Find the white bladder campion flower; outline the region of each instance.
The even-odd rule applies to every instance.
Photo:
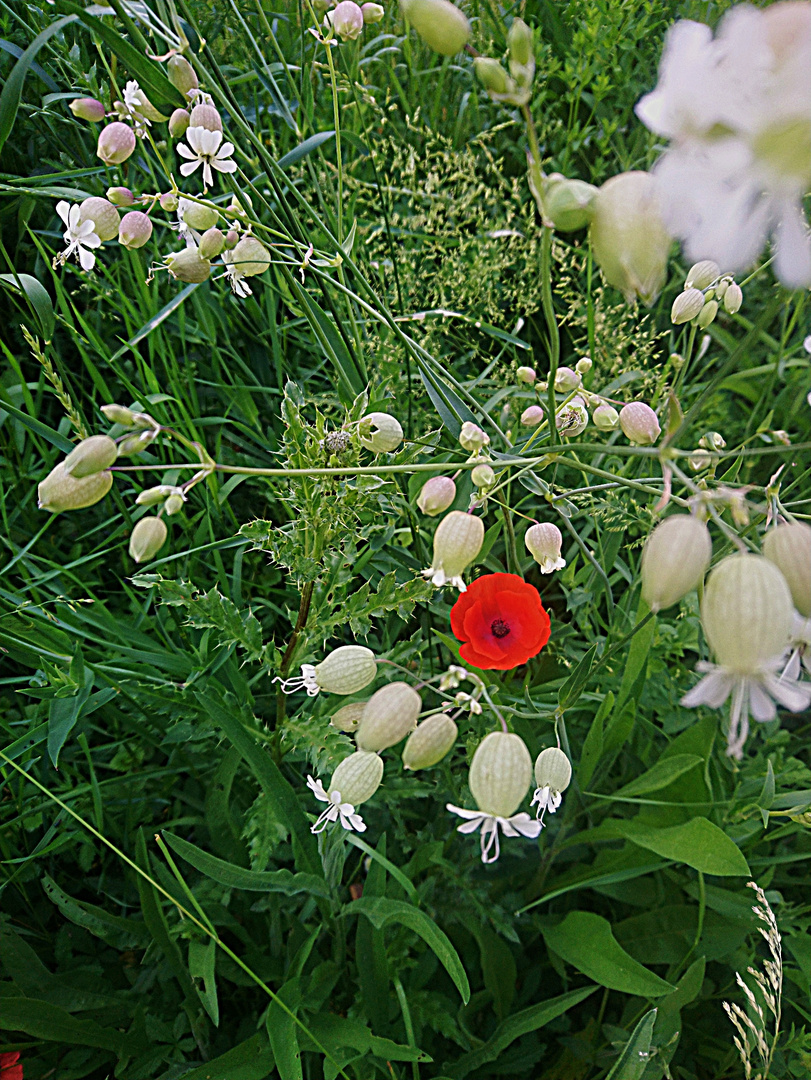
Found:
[[[236,163],[230,159],[235,147],[229,142],[222,143],[223,136],[221,131],[211,131],[203,127],[189,127],[186,133],[187,146],[183,143],[178,143],[177,152],[188,160],[180,166],[180,171],[183,176],[190,176],[201,164],[204,184],[206,188],[213,185],[213,169],[222,173],[231,173],[237,170]]]
[[[536,760],[534,770],[536,786],[530,806],[537,805],[536,818],[542,826],[545,812],[555,813],[562,803],[562,794],[571,782],[572,770],[571,764],[565,753],[556,747],[549,747],[541,752]]]
[[[54,268],[65,263],[70,256],[74,254],[83,270],[93,270],[96,258],[92,250],[101,246],[101,239],[95,231],[95,226],[92,220],[81,221],[81,208],[79,204],[70,205],[67,201],[63,200],[56,205],[56,210],[66,227],[63,238],[68,246],[54,260]]]
[[[757,259],[769,235],[773,239],[776,274],[788,288],[811,285],[811,241],[801,202],[811,182],[811,119],[808,100],[808,73],[811,68],[811,4],[806,0],[789,0],[762,10],[740,3],[724,16],[714,38],[710,27],[686,19],[674,25],[667,37],[657,87],[637,104],[637,115],[648,128],[672,141],[654,170],[666,224],[683,243],[688,258],[712,259],[730,271],[745,270]]]
[[[355,812],[355,808],[351,803],[341,801],[341,793],[337,790],[328,793],[324,788],[322,782],[307,775],[307,785],[319,801],[329,803],[327,809],[323,811],[311,829],[313,833],[321,832],[328,824],[339,820],[342,827],[348,831],[355,831],[362,832],[366,830],[366,826],[361,816]]]

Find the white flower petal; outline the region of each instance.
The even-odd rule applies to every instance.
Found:
[[[201,163],[199,159],[192,162],[188,162],[180,166],[180,173],[185,177],[191,175]]]
[[[704,704],[717,709],[726,701],[733,689],[734,678],[721,668],[717,668],[706,676],[681,699],[681,704],[688,707],[694,707]]]
[[[776,708],[775,703],[760,683],[754,679],[749,679],[749,711],[752,717],[759,722],[767,722],[773,720],[776,715]]]
[[[70,214],[70,204],[65,200],[60,200],[56,206],[56,211],[66,226],[69,226]]]
[[[803,288],[811,286],[811,236],[799,202],[786,200],[781,208],[774,235],[775,257],[775,268],[778,278],[789,288]]]
[[[540,822],[530,816],[526,811],[513,816],[505,821],[502,825],[505,835],[522,835],[527,838],[536,838],[540,833],[543,827]],[[508,834],[505,826],[509,824],[514,831]]]
[[[237,167],[237,163],[231,160],[223,161],[219,159],[213,159],[211,165],[218,171],[224,173],[232,173],[236,171]]]
[[[195,162],[199,162],[199,155],[193,152],[183,143],[178,143],[176,147],[176,152],[181,156],[188,160],[194,160]]]
[[[94,254],[83,247],[79,246],[77,252],[81,268],[87,271],[92,270],[95,264],[96,258]]]
[[[784,707],[793,712],[799,712],[807,708],[811,702],[811,684],[783,681],[773,676],[767,676],[764,680],[765,687],[775,700]]]

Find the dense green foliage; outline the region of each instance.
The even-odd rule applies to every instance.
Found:
[[[136,252],[108,245],[91,274],[50,264],[61,243],[55,201],[103,194],[112,182],[150,193],[167,189],[151,154],[141,150],[117,171],[95,157],[96,129],[73,118],[65,102],[144,75],[90,25],[70,21],[42,44],[26,77],[0,165],[0,512],[0,892],[0,1049],[21,1049],[26,1079],[241,1080],[334,1078],[706,1080],[742,1075],[722,1001],[743,1000],[734,975],[765,955],[746,882],[757,881],[777,914],[785,961],[782,1033],[770,1076],[806,1078],[811,1068],[811,947],[808,714],[785,715],[754,730],[741,763],[726,757],[721,712],[680,705],[706,652],[695,594],[652,618],[639,598],[639,557],[662,491],[661,461],[591,429],[536,471],[520,471],[487,504],[481,570],[524,573],[553,615],[550,645],[517,673],[483,672],[488,694],[534,755],[558,739],[575,766],[574,782],[537,842],[505,841],[499,863],[482,867],[475,838],[459,836],[444,804],[470,805],[466,764],[494,717],[463,713],[457,747],[437,768],[412,774],[387,750],[385,785],[364,808],[365,834],[309,833],[317,805],[304,784],[307,773],[327,778],[353,741],[327,723],[342,698],[283,694],[274,679],[355,640],[426,680],[459,661],[448,620],[454,597],[417,576],[430,562],[434,523],[414,508],[427,463],[465,464],[456,438],[462,420],[487,422],[495,454],[519,453],[526,439],[517,419],[535,394],[514,381],[518,364],[549,371],[540,221],[526,182],[526,129],[519,110],[492,102],[474,79],[470,57],[439,58],[406,30],[395,5],[358,40],[336,47],[341,159],[337,158],[330,73],[304,4],[179,2],[202,83],[221,107],[275,262],[241,300],[220,279],[189,286],[147,270],[177,244],[166,227]],[[727,449],[700,481],[709,490],[752,489],[746,523],[722,500],[712,527],[715,560],[732,551],[731,532],[756,541],[766,519],[770,481],[787,510],[808,519],[809,295],[783,291],[764,270],[745,286],[741,312],[719,316],[688,366],[672,362],[692,332],[668,322],[687,269],[674,254],[667,288],[651,311],[630,306],[599,278],[582,231],[554,238],[551,278],[564,364],[591,355],[587,387],[663,409],[672,391],[685,418],[674,445],[691,451],[708,430],[722,433]],[[728,4],[529,0],[522,15],[535,30],[537,73],[531,107],[546,168],[598,184],[619,171],[650,166],[657,150],[632,108],[655,81],[663,33],[676,16],[716,20]],[[37,509],[36,485],[79,437],[110,429],[99,408],[113,402],[144,409],[226,467],[346,470],[338,476],[210,475],[170,523],[171,542],[142,572],[126,554],[140,489],[186,477],[179,469],[120,473],[109,498],[85,510],[50,516]],[[371,407],[396,414],[407,433],[404,448],[384,459],[356,446],[331,454],[324,439]],[[6,84],[21,49],[76,4],[35,5],[0,3],[0,72]],[[523,545],[526,517],[555,519],[564,533],[566,569],[542,578]],[[470,0],[477,49],[501,57],[509,8]],[[190,460],[176,440],[160,439],[131,463],[154,468]],[[141,56],[144,27],[102,11],[101,24]],[[467,509],[473,485],[463,472],[454,508]],[[692,494],[676,475],[674,499]],[[429,685],[423,708],[441,705]]]

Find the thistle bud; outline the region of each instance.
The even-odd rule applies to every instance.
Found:
[[[187,99],[190,91],[199,89],[199,83],[197,75],[188,60],[180,55],[173,55],[167,63],[167,73],[170,83]]]
[[[271,263],[270,254],[265,246],[253,236],[246,236],[236,244],[229,258],[229,264],[234,265],[241,274],[246,277],[256,276],[266,271]]]
[[[77,479],[66,471],[64,462],[60,462],[38,486],[38,508],[54,513],[85,508],[95,504],[105,496],[112,486],[113,478],[110,472],[100,472]]]
[[[462,426],[458,439],[461,446],[466,450],[470,452],[476,452],[490,444],[490,437],[477,425],[471,422],[465,422]]]
[[[709,566],[712,554],[712,544],[708,528],[704,522],[689,514],[677,514],[663,520],[650,534],[644,548],[641,561],[642,597],[653,612],[668,608],[697,587]]]
[[[124,208],[134,205],[135,201],[135,197],[132,191],[125,187],[110,187],[106,193],[106,197],[115,207]]]
[[[584,356],[579,359],[576,364],[575,367],[576,372],[581,376],[586,374],[592,369],[592,359],[588,356]]]
[[[561,557],[562,535],[558,527],[551,523],[536,523],[529,528],[525,535],[525,545],[535,561],[539,564],[541,574],[547,574],[566,566],[566,561]]]
[[[565,753],[556,747],[548,747],[539,754],[535,762],[534,771],[536,785],[540,788],[548,787],[553,793],[562,794],[567,788],[571,780],[572,772],[571,764]]]
[[[482,811],[495,817],[509,818],[516,810],[526,795],[532,781],[532,762],[526,745],[518,735],[502,732],[493,732],[486,736],[475,751],[470,769],[469,782],[471,793]]]
[[[356,743],[361,750],[379,752],[398,743],[415,728],[421,708],[420,695],[405,682],[392,682],[376,691],[365,705],[362,717],[355,735]]]
[[[592,419],[596,427],[601,430],[612,430],[616,428],[619,422],[619,414],[614,407],[606,403],[601,403],[594,411],[592,415]]]
[[[575,396],[556,413],[555,421],[558,432],[567,437],[573,437],[582,433],[588,425],[589,415],[582,397]]]
[[[542,408],[537,405],[531,405],[522,412],[520,419],[521,424],[525,426],[532,427],[536,426],[541,423],[544,418],[544,413]]]
[[[384,763],[377,753],[358,750],[339,763],[331,779],[328,792],[331,797],[337,791],[342,801],[356,807],[371,798],[379,787],[383,777]]]
[[[447,713],[437,713],[422,721],[409,736],[402,755],[404,769],[417,770],[432,767],[444,758],[454,745],[458,734],[457,725]]]
[[[182,138],[190,126],[191,122],[191,116],[187,109],[177,108],[172,113],[169,119],[168,126],[169,135],[175,138]]]
[[[535,369],[528,366],[520,366],[516,372],[516,378],[518,382],[530,385],[534,384],[537,376]]]
[[[167,516],[172,516],[181,511],[186,500],[182,493],[174,492],[166,499],[164,506],[164,511]]]
[[[389,414],[380,412],[373,412],[363,417],[358,426],[358,436],[362,445],[376,454],[394,451],[403,441],[403,430],[397,419]]]
[[[136,413],[131,410],[117,404],[109,404],[102,406],[100,410],[111,423],[116,423],[126,427],[133,427]]]
[[[334,9],[327,11],[324,24],[343,40],[355,40],[363,30],[364,20],[361,8],[352,0],[341,0]]]
[[[703,260],[693,265],[688,272],[685,282],[685,290],[703,290],[707,288],[720,277],[720,268],[718,264],[711,260]]]
[[[191,228],[197,231],[203,232],[214,226],[219,219],[219,213],[215,208],[181,197],[178,208],[183,222]]]
[[[718,304],[716,300],[712,299],[705,303],[696,320],[696,323],[699,328],[704,329],[710,325],[714,320],[718,311]]]
[[[93,221],[94,230],[102,241],[109,241],[118,234],[119,224],[119,214],[116,208],[109,200],[99,197],[91,197],[84,200],[80,205],[80,222]]]
[[[734,314],[740,309],[743,298],[742,290],[738,284],[733,281],[728,284],[723,296],[723,302],[726,312],[730,314]]]
[[[700,288],[688,288],[675,298],[671,311],[671,322],[676,326],[693,320],[701,311],[704,305],[704,295]]]
[[[368,2],[361,5],[361,9],[365,26],[366,25],[379,23],[383,19],[385,12],[383,7],[376,3]]]
[[[97,155],[106,165],[117,165],[122,163],[130,157],[136,147],[136,137],[132,129],[127,124],[117,121],[105,126],[100,132],[97,147]]]
[[[560,232],[576,231],[585,227],[591,221],[594,201],[599,191],[596,187],[581,180],[568,178],[556,173],[542,180],[542,192],[541,197],[544,221]]]
[[[146,489],[139,493],[136,499],[136,504],[149,506],[159,504],[178,490],[172,485],[158,485],[148,489]]]
[[[451,511],[440,522],[434,536],[432,566],[422,572],[437,586],[448,584],[454,585],[462,591],[467,591],[461,576],[464,571],[478,556],[484,540],[484,526],[482,520],[476,516],[458,511]]]
[[[423,486],[417,500],[417,505],[421,512],[432,517],[447,510],[455,500],[456,494],[456,484],[450,477],[436,476],[428,480]]]
[[[495,473],[490,465],[486,463],[478,464],[472,471],[471,476],[472,482],[476,487],[485,489],[490,488],[495,485],[496,479]]]
[[[330,720],[331,726],[342,732],[351,733],[356,731],[362,717],[366,702],[355,702],[344,705],[333,714]]]
[[[481,56],[475,58],[473,62],[474,70],[477,78],[481,84],[489,93],[494,95],[498,98],[508,94],[514,93],[517,88],[514,82],[509,76],[498,60],[493,58]]]
[[[201,103],[194,106],[190,115],[190,127],[202,127],[210,131],[217,131],[222,132],[223,128],[220,113],[213,105]]]
[[[151,237],[153,229],[151,219],[144,213],[140,211],[130,211],[121,218],[118,233],[119,242],[131,251],[143,247]]]
[[[633,402],[624,406],[619,412],[619,421],[623,432],[632,444],[643,446],[654,444],[661,433],[661,429],[655,413],[647,404],[640,402]]]
[[[533,43],[533,31],[520,17],[514,18],[507,36],[507,41],[510,62],[524,68],[534,62]]]
[[[178,252],[170,253],[166,258],[166,266],[174,278],[185,283],[200,283],[204,281],[210,276],[212,267],[209,260],[200,258],[197,248],[190,247]]]
[[[802,522],[794,522],[780,525],[766,533],[763,542],[763,555],[781,571],[789,588],[795,608],[805,618],[811,617],[811,526]]]
[[[77,118],[96,123],[104,119],[105,113],[104,105],[95,98],[84,97],[75,99],[70,102],[68,107]]]
[[[316,688],[331,693],[346,695],[355,693],[365,688],[376,678],[377,666],[374,653],[366,647],[355,645],[340,646],[328,654],[323,661],[316,665],[303,665],[302,670],[305,676],[311,672]]]
[[[159,202],[162,209],[170,213],[177,211],[180,204],[180,201],[175,193],[171,192],[167,192],[160,196]]]
[[[785,579],[779,569],[765,557],[748,553],[728,556],[709,575],[701,608],[701,620],[705,635],[720,665],[730,671],[741,674],[750,674],[781,655],[789,642],[793,618],[792,597]]]
[[[136,523],[131,534],[129,546],[129,553],[131,558],[138,563],[150,560],[156,555],[167,539],[168,531],[166,524],[161,518],[154,516],[145,516]]]
[[[470,24],[463,12],[448,0],[400,0],[403,13],[411,26],[418,34],[429,48],[442,55],[453,56],[464,48],[470,38]]]
[[[68,454],[63,463],[65,473],[78,480],[101,472],[114,463],[117,457],[117,446],[113,439],[106,435],[96,435],[83,440]]]
[[[568,393],[576,389],[580,386],[582,381],[580,375],[575,371],[568,367],[562,366],[557,369],[554,382],[554,389],[560,393]]]
[[[653,175],[635,170],[612,177],[602,185],[593,201],[590,232],[594,256],[608,283],[623,292],[629,303],[638,295],[648,307],[654,302],[665,282],[671,239],[663,225]]]
[[[201,238],[198,249],[201,258],[210,260],[219,256],[225,248],[225,236],[220,229],[215,226],[205,231]]]

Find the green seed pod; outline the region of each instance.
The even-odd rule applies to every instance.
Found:
[[[100,501],[112,486],[113,478],[111,472],[99,472],[80,478],[70,475],[65,469],[65,462],[60,462],[38,486],[38,508],[54,513],[70,510],[86,508]]]
[[[485,737],[474,753],[469,776],[470,789],[480,809],[491,816],[507,818],[513,815],[526,795],[532,780],[532,762],[526,745],[518,735],[502,732],[493,732]]]
[[[652,611],[657,612],[676,603],[699,584],[709,566],[712,554],[712,543],[706,523],[689,514],[675,514],[658,524],[648,538],[641,559],[642,596]]]
[[[742,303],[743,297],[742,291],[739,285],[732,280],[727,286],[723,294],[723,301],[725,310],[730,314],[736,313],[740,308]]]
[[[214,226],[219,219],[219,213],[215,208],[181,197],[179,204],[180,214],[184,223],[196,231],[204,232]]]
[[[182,138],[190,126],[191,118],[188,110],[181,108],[177,108],[172,113],[169,119],[168,128],[170,136],[174,138]]]
[[[363,446],[375,453],[393,452],[403,441],[403,430],[397,419],[389,414],[380,412],[372,412],[361,419],[358,429],[358,437]]]
[[[476,466],[471,473],[471,478],[474,485],[479,488],[491,488],[496,483],[496,476],[494,471],[488,463],[483,463]]]
[[[661,429],[655,412],[646,404],[642,402],[633,402],[624,406],[619,412],[619,422],[624,434],[632,444],[645,446],[654,444],[661,433]]]
[[[338,791],[342,801],[357,807],[372,797],[379,787],[383,777],[384,763],[377,753],[358,750],[339,763],[331,779],[328,791],[329,796]]]
[[[202,127],[210,131],[223,131],[221,116],[217,110],[213,105],[205,104],[198,104],[192,109],[190,119],[190,127]]]
[[[452,748],[456,740],[458,732],[457,725],[447,713],[437,713],[423,720],[409,736],[404,749],[402,758],[404,769],[417,770],[432,767],[442,760]]]
[[[210,260],[219,256],[225,248],[225,236],[221,230],[216,227],[212,227],[202,235],[198,249],[201,258]]]
[[[175,492],[176,488],[172,485],[158,485],[140,492],[136,499],[136,504],[149,506],[158,504],[162,502]]]
[[[514,18],[507,36],[507,41],[510,62],[522,67],[526,67],[534,61],[533,46],[533,33],[530,27],[520,18]]]
[[[247,236],[238,242],[231,252],[228,261],[229,265],[234,265],[240,274],[246,277],[256,276],[261,274],[267,270],[271,263],[271,257],[266,247],[253,236]]]
[[[133,427],[136,414],[131,410],[117,404],[109,404],[101,407],[101,411],[110,422],[119,424],[125,427]]]
[[[531,385],[536,381],[537,375],[536,370],[529,366],[519,366],[516,372],[516,378],[519,383],[523,383]]]
[[[711,260],[703,260],[693,265],[688,272],[685,282],[685,290],[703,290],[707,288],[720,277],[720,268],[718,264]]]
[[[166,265],[171,275],[176,279],[186,283],[200,283],[206,280],[210,276],[212,268],[209,260],[200,258],[197,248],[191,247],[178,252],[171,253],[166,256]]]
[[[506,71],[498,60],[490,57],[479,56],[474,59],[473,64],[476,76],[483,87],[490,93],[496,95],[503,95],[515,92],[516,88],[514,81],[509,77]]]
[[[592,216],[592,207],[598,192],[597,187],[577,179],[571,179],[556,173],[543,180],[541,197],[545,222],[561,232],[577,231],[590,223]]]
[[[174,492],[168,496],[164,505],[165,514],[169,516],[176,514],[182,510],[185,502],[183,495],[177,492]]]
[[[114,463],[117,457],[117,446],[113,439],[105,435],[96,435],[83,440],[68,454],[63,463],[65,473],[76,479],[81,479],[101,472]]]
[[[313,671],[318,688],[327,692],[345,695],[355,693],[365,688],[376,678],[377,666],[373,652],[364,646],[347,645],[338,648],[329,653],[322,662],[314,666]]]
[[[535,763],[534,770],[536,785],[540,788],[549,787],[552,792],[561,793],[569,786],[572,774],[572,766],[566,754],[556,747],[549,747],[542,751],[538,756]]]
[[[355,736],[358,747],[363,750],[379,752],[398,743],[411,731],[415,728],[421,708],[421,700],[418,693],[407,684],[399,681],[390,683],[376,691],[366,704],[363,715]]]
[[[671,311],[671,322],[676,326],[690,321],[700,314],[704,306],[704,295],[700,288],[688,288],[675,298]]]
[[[719,665],[735,673],[750,674],[760,669],[762,665],[779,657],[789,642],[793,618],[792,597],[785,579],[779,569],[765,557],[748,553],[729,556],[721,561],[709,576],[701,609],[701,619],[705,634]]]
[[[441,520],[434,536],[432,567],[422,573],[439,586],[449,583],[463,586],[461,576],[464,571],[477,557],[484,541],[484,525],[481,518],[459,511],[451,511]]]
[[[763,555],[780,570],[788,585],[795,608],[805,618],[811,617],[811,526],[803,522],[795,522],[780,525],[766,533],[763,542]]]
[[[106,194],[108,200],[116,207],[129,207],[135,204],[135,196],[131,190],[122,186],[108,188]]]
[[[600,430],[612,430],[616,428],[619,423],[619,414],[614,407],[606,403],[601,403],[594,411],[592,415],[593,424]]]
[[[144,451],[151,443],[158,433],[156,429],[145,429],[131,435],[127,436],[120,441],[117,446],[118,457],[135,455]]]
[[[702,309],[696,319],[696,324],[699,328],[704,329],[710,325],[714,320],[718,311],[718,304],[716,300],[712,299],[705,303]]]
[[[94,225],[94,230],[102,241],[109,241],[118,235],[120,218],[117,208],[107,199],[99,197],[91,197],[84,200],[80,205],[80,222],[92,221]]]
[[[163,519],[155,516],[145,516],[136,523],[131,534],[129,548],[129,555],[138,563],[147,561],[154,557],[166,541],[168,533],[168,529]]]
[[[343,706],[334,713],[330,720],[330,725],[339,730],[348,733],[354,733],[357,729],[363,714],[366,702],[353,702]]]
[[[180,55],[173,55],[167,63],[167,75],[172,84],[187,99],[190,91],[199,89],[198,77],[188,60]]]
[[[431,517],[436,516],[449,508],[456,498],[456,485],[452,478],[443,476],[436,476],[428,480],[423,486],[417,500],[417,505],[421,512]]]
[[[462,11],[447,0],[400,0],[403,13],[411,26],[418,34],[429,48],[442,55],[452,56],[461,51],[468,42],[471,30],[469,21]]]

